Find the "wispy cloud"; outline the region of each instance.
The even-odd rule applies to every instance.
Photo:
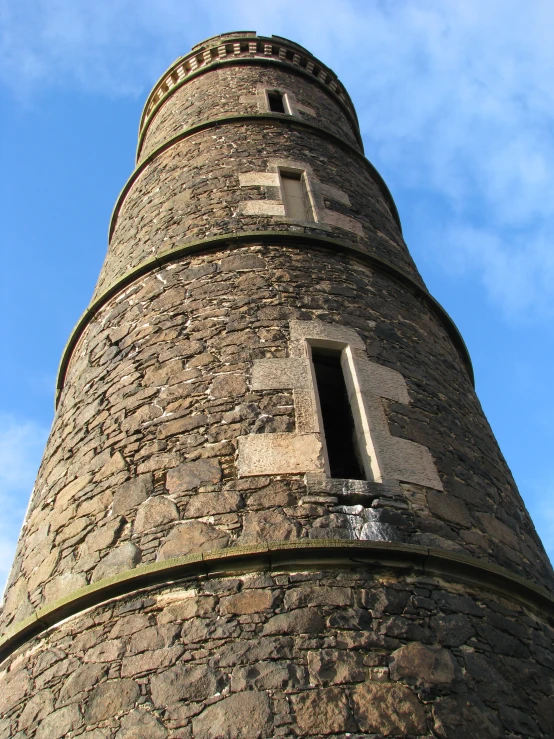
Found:
[[[31,421],[18,419],[10,415],[0,413],[0,507],[2,511],[0,518],[0,593],[2,592],[12,562],[17,539],[43,450],[48,430]]]

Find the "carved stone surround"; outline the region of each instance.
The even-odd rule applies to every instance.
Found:
[[[290,433],[254,434],[239,438],[238,471],[240,476],[298,473],[324,473],[328,478],[329,470],[318,398],[311,356],[311,346],[328,347],[342,350],[342,364],[367,480],[387,486],[396,485],[401,481],[414,483],[439,490],[443,489],[434,461],[428,448],[420,444],[391,435],[381,399],[387,399],[402,403],[410,403],[406,382],[401,373],[368,360],[363,340],[355,330],[318,321],[290,321],[290,354],[288,358],[255,360],[252,370],[252,390],[293,389],[297,431]]]
[[[347,194],[338,188],[322,183],[315,175],[310,165],[305,162],[284,159],[270,161],[267,172],[248,172],[239,174],[239,187],[262,187],[266,189],[266,199],[240,201],[240,212],[249,215],[260,215],[279,216],[279,220],[313,227],[315,221],[321,229],[330,231],[331,225],[354,233],[363,239],[364,233],[362,225],[358,220],[325,206],[325,198],[330,199],[348,207],[352,205]],[[280,168],[305,172],[307,191],[314,217],[314,221],[300,221],[285,217],[285,209],[281,187]]]

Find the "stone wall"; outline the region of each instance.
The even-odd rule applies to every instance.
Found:
[[[374,521],[387,528],[378,537],[437,547],[491,561],[546,585],[553,581],[549,563],[480,409],[466,371],[443,326],[422,300],[398,283],[353,258],[326,250],[252,245],[187,258],[146,275],[108,302],[89,324],[73,354],[58,411],[36,486],[8,591],[3,618],[5,625],[84,585],[144,563],[202,551],[272,539],[358,537],[364,523]],[[303,472],[272,476],[236,477],[238,440],[250,434],[294,434],[297,422],[292,390],[252,389],[252,367],[257,360],[290,355],[290,321],[320,321],[357,331],[372,362],[398,370],[407,384],[410,403],[382,400],[391,433],[429,448],[445,491],[401,481],[396,492],[377,484],[362,495],[324,489],[316,478],[307,483]]]
[[[3,668],[0,702],[0,739],[60,739],[67,737],[94,739],[254,739],[274,737],[420,737],[440,739],[551,738],[554,734],[554,632],[532,611],[487,592],[478,593],[452,582],[408,572],[400,579],[390,570],[346,570],[341,571],[252,573],[240,576],[183,581],[173,587],[154,589],[104,604],[68,621],[18,650]]]
[[[554,582],[552,569],[473,391],[465,350],[450,321],[431,300],[403,241],[394,203],[377,173],[358,151],[350,118],[333,96],[350,103],[333,74],[295,45],[247,35],[242,39],[213,39],[177,62],[164,76],[145,107],[151,117],[143,153],[174,139],[135,172],[116,205],[108,253],[94,298],[64,356],[59,406],[21,535],[1,614],[0,737],[23,739],[252,739],[284,736],[548,739],[553,735],[554,659],[548,589]],[[331,480],[310,356],[310,342],[340,350],[357,439],[364,448],[365,480]],[[280,167],[304,171],[305,222],[286,217],[280,186]],[[293,115],[255,117],[265,105],[265,85],[287,90]],[[242,112],[253,118],[209,126],[211,120]],[[182,130],[206,122],[191,136]]]
[[[284,122],[276,124],[264,122],[225,125],[198,133],[178,142],[155,158],[131,184],[113,218],[113,231],[107,256],[96,290],[96,296],[124,274],[146,260],[190,241],[215,238],[223,234],[268,230],[284,233],[304,233],[344,240],[391,263],[421,281],[383,196],[364,160],[309,131],[300,130]],[[240,176],[250,173],[276,175],[278,166],[287,164],[306,169],[315,191],[318,222],[298,222],[282,215],[271,215],[277,205],[283,211],[281,196],[278,186],[241,183]],[[348,219],[345,229],[340,217]]]
[[[269,113],[263,89],[278,89],[293,95],[294,117],[315,124],[348,141],[360,149],[353,122],[329,91],[298,74],[278,66],[266,67],[258,66],[230,66],[212,70],[192,79],[174,91],[157,110],[145,131],[138,161],[143,159],[172,137],[207,120],[229,116]]]

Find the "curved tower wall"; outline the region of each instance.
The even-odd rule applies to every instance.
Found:
[[[141,121],[136,167],[112,213],[108,252],[92,302],[70,338],[60,366],[57,412],[18,547],[3,606],[2,676],[0,736],[58,736],[133,737],[416,736],[458,737],[470,726],[490,736],[549,736],[553,733],[552,570],[475,395],[468,352],[446,312],[430,297],[404,243],[396,207],[383,181],[363,155],[356,115],[348,95],[334,74],[302,48],[286,40],[241,33],[212,38],[175,63],[154,87]],[[333,454],[316,367],[318,352],[340,358],[360,474],[350,480],[332,474]]]

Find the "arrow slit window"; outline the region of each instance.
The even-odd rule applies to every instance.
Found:
[[[315,219],[308,186],[307,178],[305,172],[289,170],[280,170],[280,176],[282,196],[286,217],[296,220],[313,222]]]
[[[269,110],[272,112],[283,114],[290,114],[288,103],[286,99],[286,95],[276,90],[267,91],[267,98]]]
[[[331,478],[365,480],[366,478],[354,419],[342,365],[342,349],[322,347],[311,345],[311,357],[315,376],[318,400],[330,474]]]

